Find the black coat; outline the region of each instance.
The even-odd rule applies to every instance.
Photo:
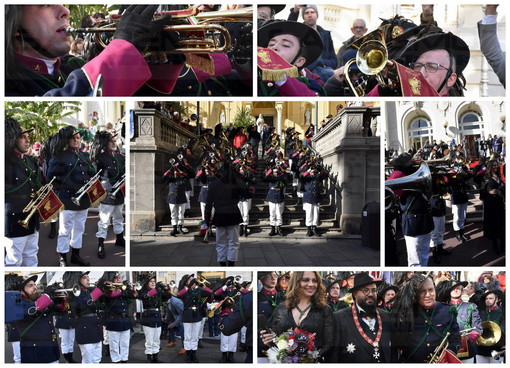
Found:
[[[116,153],[111,154],[106,152],[103,152],[98,155],[96,162],[98,171],[102,168],[101,177],[101,181],[108,193],[104,200],[100,203],[108,205],[120,205],[124,203],[124,196],[120,189],[114,198],[111,194],[116,190],[111,187],[120,180],[125,172],[125,158],[123,155]]]
[[[334,343],[330,352],[330,356],[327,360],[332,363],[375,363],[378,361],[373,357],[374,351],[374,347],[364,340],[355,325],[351,307],[337,311],[333,314],[334,318],[335,333]],[[391,322],[389,313],[381,309],[377,309],[381,317],[382,323],[382,335],[379,344],[379,351],[381,355],[380,362],[392,362],[394,358],[394,353],[390,346],[391,336]],[[380,327],[376,321],[375,331],[372,333],[364,321],[360,317],[359,322],[366,334],[374,341],[377,332]]]
[[[210,184],[208,194],[205,211],[206,216],[210,216],[212,211],[212,207],[216,208],[212,224],[219,227],[231,226],[240,224],[243,220],[239,209],[237,205],[241,191],[240,187],[230,183],[225,183],[222,178]]]

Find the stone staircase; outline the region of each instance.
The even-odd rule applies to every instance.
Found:
[[[256,176],[255,187],[256,188],[252,202],[252,208],[250,212],[249,230],[249,234],[248,238],[267,238],[271,228],[269,221],[269,204],[265,200],[268,189],[268,183],[262,180],[264,172],[265,160],[261,159],[258,163]],[[283,223],[281,227],[284,237],[289,238],[306,238],[305,213],[303,209],[302,204],[296,205],[298,199],[292,195],[292,184],[290,181],[285,188],[285,208],[283,214]],[[329,238],[340,237],[346,237],[338,226],[338,222],[335,217],[336,207],[327,195],[325,195],[320,208],[320,224],[317,228],[318,232],[325,237]],[[189,233],[185,236],[190,237],[198,236],[199,229],[199,225],[201,218],[200,206],[198,202],[198,194],[201,188],[196,184],[194,197],[191,198],[191,208],[185,211],[184,227],[188,229]],[[169,213],[163,220],[163,224],[159,226],[159,231],[168,236],[172,230]],[[348,237],[360,237],[355,235],[351,235]],[[270,237],[274,239],[279,237]],[[184,236],[181,234],[177,236]]]
[[[483,221],[483,202],[479,198],[480,194],[478,189],[472,189],[468,191],[468,204],[466,216],[466,223],[481,222]],[[453,220],[453,216],[451,210],[451,205],[450,201],[446,201],[447,207],[446,223],[451,224]]]

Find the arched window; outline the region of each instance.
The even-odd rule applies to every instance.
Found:
[[[478,113],[470,111],[461,116],[460,122],[461,130],[464,131],[471,131],[478,130],[483,128],[483,119]]]
[[[413,120],[409,126],[408,135],[409,139],[410,147],[416,150],[423,147],[427,141],[432,142],[433,140],[433,131],[431,123],[428,119],[423,117],[420,117]]]

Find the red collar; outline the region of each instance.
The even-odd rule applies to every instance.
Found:
[[[45,62],[39,59],[21,55],[17,54],[15,56],[18,61],[23,65],[29,69],[37,73],[42,74],[49,74],[48,71],[47,66]],[[54,65],[54,73],[56,73],[60,70],[61,60],[59,57]]]
[[[272,290],[268,290],[264,288],[263,287],[262,291],[264,294],[272,296],[275,295],[277,291],[275,290],[277,289]]]
[[[451,299],[450,302],[451,305],[460,305],[462,303],[462,299],[458,298],[460,299],[455,300],[457,299]]]

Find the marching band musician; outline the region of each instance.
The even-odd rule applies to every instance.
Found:
[[[209,157],[209,159],[203,161],[202,167],[199,168],[195,178],[198,182],[200,186],[199,200],[201,211],[202,216],[202,220],[205,220],[205,209],[207,201],[208,192],[208,188],[210,184],[219,178],[220,174],[218,167],[217,167],[214,159]],[[212,214],[214,217],[214,208]]]
[[[244,294],[249,291],[241,288],[241,285],[234,285],[234,277],[231,276],[224,279],[222,283],[223,285],[216,290],[214,294],[216,298],[221,298],[223,301],[221,305],[221,310],[219,313],[220,320],[231,313],[234,306],[231,302],[237,295],[239,293]],[[238,332],[227,336],[221,333],[220,341],[220,349],[222,353],[222,357],[219,363],[235,363],[234,354],[237,350]]]
[[[341,285],[343,280],[339,279],[336,279],[326,285],[327,301],[329,305],[333,312],[336,312],[341,309],[349,307],[349,304],[342,300],[340,300],[340,293]]]
[[[18,223],[28,217],[22,210],[31,202],[32,196],[41,188],[41,177],[37,162],[32,156],[28,155],[30,144],[29,134],[33,129],[24,130],[17,121],[11,118],[5,118],[5,125],[5,236],[11,240],[6,245],[5,266],[15,266],[34,267],[38,265],[39,220],[37,216],[32,216],[28,223],[27,229]]]
[[[183,300],[184,308],[182,319],[184,327],[184,348],[186,351],[186,363],[199,363],[196,355],[199,339],[199,330],[202,320],[202,315],[201,311],[203,298],[208,298],[212,295],[212,291],[205,285],[199,285],[199,281],[192,275],[185,275],[180,279],[178,296]]]
[[[268,182],[269,189],[266,198],[269,204],[269,211],[271,231],[270,231],[269,236],[274,236],[276,235],[283,236],[281,229],[283,213],[285,206],[285,196],[284,191],[286,184],[290,179],[287,171],[288,167],[287,163],[284,160],[282,152],[280,150],[274,162],[274,166],[266,171],[264,178],[264,181]]]
[[[153,363],[161,363],[158,356],[160,349],[160,339],[162,322],[162,318],[160,308],[166,301],[167,296],[165,291],[156,284],[156,277],[153,273],[148,275],[142,275],[140,278],[140,282],[142,287],[138,294],[138,298],[143,302],[143,311],[141,315],[141,323],[145,337],[145,352],[148,362]]]
[[[104,81],[103,96],[131,96],[146,83],[155,88],[171,91],[184,62],[184,55],[175,54],[168,57],[169,64],[161,65],[148,65],[141,53],[149,43],[152,37],[166,26],[169,17],[152,20],[158,5],[134,5],[127,7],[116,27],[112,42],[96,57],[85,64],[82,59],[63,57],[69,53],[72,37],[65,31],[69,24],[70,12],[65,6],[56,4],[51,6],[43,5],[6,5],[6,52],[6,94],[24,96],[85,96],[91,93],[102,76]],[[173,34],[165,39],[168,50],[176,47],[177,37]]]
[[[128,284],[122,282],[121,274],[118,272],[106,272],[102,279],[108,280],[105,282],[104,307],[106,315],[105,327],[108,335],[110,356],[113,363],[127,363],[129,356],[129,351],[131,332],[131,321],[129,313],[129,305],[133,299],[137,297],[137,291]],[[120,288],[118,284],[123,284]],[[111,284],[117,284],[116,286]]]
[[[47,175],[48,181],[56,177],[56,194],[65,206],[59,217],[59,232],[57,242],[57,250],[59,257],[59,263],[61,267],[67,266],[67,254],[70,248],[72,252],[70,262],[82,266],[90,266],[89,262],[80,256],[81,245],[89,208],[91,203],[88,195],[83,195],[78,205],[74,203],[72,199],[79,196],[77,192],[95,175],[96,171],[88,155],[80,151],[81,138],[79,133],[72,125],[60,129],[56,136],[52,141],[53,145]]]
[[[450,251],[444,249],[444,238],[446,218],[446,202],[443,196],[446,194],[446,186],[444,185],[446,178],[442,175],[435,175],[433,179],[433,192],[430,198],[431,213],[434,224],[434,228],[431,234],[430,248],[432,249],[433,259],[438,265],[441,260],[441,255],[451,255]]]
[[[385,287],[378,293],[378,297],[380,301],[378,308],[391,312],[393,308],[393,305],[396,299],[399,289],[397,286],[393,285],[389,285]]]
[[[21,363],[20,342],[20,334],[17,328],[15,323],[6,322],[7,339],[6,341],[11,343],[12,347],[13,355],[13,361],[16,365]],[[20,291],[21,285],[23,281],[23,277],[14,273],[9,273],[5,275],[5,291]],[[6,309],[7,312],[7,306]]]
[[[487,290],[482,297],[485,302],[485,309],[480,311],[480,317],[482,321],[491,321],[497,324],[502,332],[500,340],[491,346],[478,346],[478,351],[476,357],[476,363],[504,363],[504,359],[500,360],[492,356],[493,351],[500,352],[498,351],[503,351],[503,356],[505,347],[505,314],[503,305],[504,301],[504,294],[499,290]]]
[[[268,330],[272,326],[272,322],[275,312],[277,306],[285,300],[285,297],[281,293],[276,290],[276,286],[278,277],[275,271],[259,271],[258,273],[259,289],[257,299],[257,312],[259,316],[263,316],[266,323],[266,326],[258,326],[259,330],[264,329]],[[259,336],[258,345],[258,357],[263,357],[267,348]],[[258,319],[260,322],[260,317]]]
[[[80,294],[74,297],[71,303],[72,311],[76,318],[76,341],[80,349],[82,357],[82,364],[89,363],[100,363],[102,356],[102,347],[103,331],[99,316],[99,307],[97,303],[103,294],[101,288],[102,284],[92,289],[89,276],[90,271],[73,271],[69,279],[69,284],[80,286]]]
[[[243,220],[240,225],[240,229],[239,236],[243,236],[247,237],[249,233],[248,227],[249,223],[249,213],[252,207],[252,201],[255,190],[255,185],[254,187],[256,169],[254,167],[256,163],[253,159],[253,154],[249,144],[245,144],[241,153],[233,162],[235,168],[241,179],[244,183],[245,190],[241,191],[238,204],[238,207],[241,213]]]
[[[461,243],[465,243],[469,240],[469,236],[466,235],[464,231],[468,200],[468,196],[467,192],[469,188],[467,181],[473,177],[466,166],[462,166],[462,170],[454,176],[447,177],[448,187],[448,191],[451,195],[451,203],[453,218],[453,223],[452,221],[453,228],[456,233],[456,239]]]
[[[258,47],[267,48],[277,54],[276,57],[265,50],[259,50],[259,59],[265,62],[264,68],[272,73],[281,74],[283,80],[272,78],[264,80],[265,69],[259,77],[259,96],[310,96],[325,95],[323,84],[318,75],[311,73],[306,67],[319,58],[322,53],[323,43],[320,34],[315,30],[306,24],[294,21],[271,20],[264,23],[258,30]],[[272,59],[278,57],[283,60],[274,63],[280,65],[284,62],[288,63],[290,68],[297,68],[297,77],[291,77],[284,71],[273,69]]]
[[[193,175],[192,171],[183,165],[177,157],[172,157],[170,160],[171,167],[163,175],[163,184],[169,184],[169,191],[167,201],[169,205],[171,216],[171,221],[173,228],[171,235],[175,236],[180,233],[183,233],[184,212],[187,202],[186,191],[189,184],[188,178]]]
[[[395,355],[390,343],[391,339],[391,322],[389,313],[377,308],[377,287],[382,282],[374,280],[367,272],[361,272],[356,274],[353,287],[348,291],[352,293],[354,304],[350,307],[341,309],[333,314],[335,323],[334,342],[328,362],[367,363],[384,363],[392,362]]]
[[[459,325],[456,319],[456,313],[451,311],[450,307],[436,301],[436,291],[434,283],[431,277],[420,274],[414,273],[409,282],[402,287],[399,295],[393,307],[392,314],[393,329],[392,340],[392,347],[399,349],[401,353],[399,361],[410,363],[422,363],[431,361],[435,350],[447,336],[448,348],[456,354],[460,341]]]
[[[63,305],[55,303],[52,299],[55,288],[53,285],[46,288],[42,295],[38,290],[36,283],[38,276],[34,275],[23,279],[19,286],[22,297],[22,305],[24,313],[24,318],[13,323],[19,333],[20,339],[20,347],[21,363],[58,363],[60,355],[58,344],[57,334],[53,322],[53,311],[63,309]]]
[[[477,349],[475,342],[482,332],[482,328],[480,316],[478,309],[476,305],[462,300],[462,292],[469,282],[461,282],[457,280],[449,280],[440,282],[437,287],[438,291],[438,300],[456,309],[457,315],[457,320],[460,331],[467,330],[463,335],[461,332],[461,347],[457,355],[461,359],[462,363],[474,363],[474,359]]]
[[[56,311],[55,322],[55,327],[58,329],[61,343],[61,348],[62,354],[68,363],[76,363],[73,357],[75,337],[76,337],[76,319],[70,304],[67,298],[63,303],[66,308],[62,311]],[[63,288],[71,288],[75,285],[71,284],[73,281],[73,272],[65,272],[62,277]]]
[[[322,191],[324,187],[323,182],[327,177],[328,175],[327,171],[321,165],[314,162],[309,162],[300,167],[300,180],[303,184],[304,188],[303,203],[303,208],[306,214],[305,222],[308,230],[306,235],[309,237],[314,236],[320,237],[321,235],[317,231],[317,227],[319,223],[319,213],[320,203],[322,199]]]
[[[117,149],[116,136],[106,131],[100,131],[96,133],[91,149],[91,161],[97,165],[97,171],[102,170],[101,181],[108,194],[99,206],[99,216],[98,229],[96,236],[98,239],[98,258],[105,258],[104,240],[106,239],[109,225],[111,219],[113,226],[113,230],[116,235],[116,240],[115,245],[125,247],[123,219],[122,211],[124,202],[124,196],[121,190],[114,189],[113,186],[120,181],[125,173],[125,159],[123,155],[119,153]],[[112,194],[117,190],[117,194]]]

